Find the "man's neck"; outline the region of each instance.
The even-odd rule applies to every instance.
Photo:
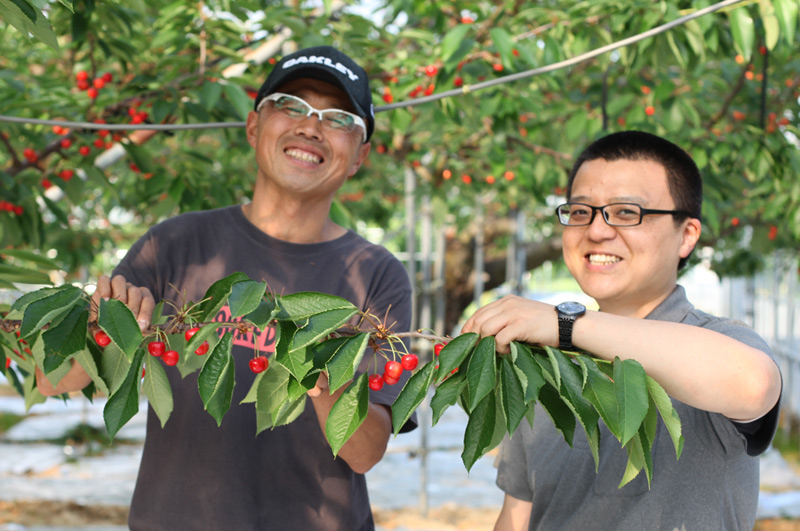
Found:
[[[303,244],[324,242],[333,240],[345,234],[347,230],[328,219],[329,208],[324,209],[324,217],[319,209],[310,209],[290,208],[287,204],[282,208],[266,207],[254,201],[241,207],[246,218],[257,228],[270,236],[283,241]]]

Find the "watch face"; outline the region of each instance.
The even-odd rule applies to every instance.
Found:
[[[556,307],[558,311],[564,314],[569,315],[574,315],[574,316],[583,314],[586,310],[586,307],[584,305],[577,302],[570,301],[568,302],[564,302],[560,304]]]

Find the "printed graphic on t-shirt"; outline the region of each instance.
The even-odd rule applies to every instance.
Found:
[[[264,330],[256,329],[256,333],[251,331],[243,334],[239,333],[234,334],[233,343],[234,346],[241,346],[252,350],[256,350],[262,354],[270,353],[274,351],[276,331],[274,327],[269,327]],[[224,305],[214,317],[213,322],[242,322],[242,316],[231,318],[231,313],[229,305]]]

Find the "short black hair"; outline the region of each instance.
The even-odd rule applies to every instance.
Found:
[[[692,217],[701,220],[702,202],[703,198],[701,174],[695,162],[687,152],[673,143],[659,136],[641,131],[623,131],[610,134],[595,141],[583,150],[576,160],[569,173],[566,194],[569,201],[575,176],[584,162],[600,159],[609,161],[622,160],[642,161],[647,160],[655,162],[664,167],[671,196],[675,204],[675,209],[690,212]],[[681,259],[678,265],[679,270],[685,267],[691,254]],[[676,217],[676,224],[683,220]]]

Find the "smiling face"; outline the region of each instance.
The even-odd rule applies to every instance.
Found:
[[[361,143],[363,132],[358,128],[352,132],[333,130],[323,127],[316,115],[295,119],[273,109],[271,105],[266,105],[258,112],[251,112],[248,116],[246,128],[248,141],[254,149],[258,168],[258,185],[264,186],[271,194],[286,194],[294,199],[320,198],[330,200],[341,185],[356,172],[368,154],[370,145]],[[344,92],[336,86],[314,79],[296,79],[281,86],[278,91],[300,97],[317,109],[337,108],[352,111],[351,106]]]
[[[562,239],[566,265],[585,293],[596,299],[602,311],[635,317],[644,317],[671,293],[677,282],[678,261],[689,254],[699,238],[701,228],[699,220],[692,218],[684,220],[677,224],[672,215],[649,215],[644,217],[641,225],[630,227],[613,227],[606,224],[599,212],[590,226],[564,227]],[[583,163],[576,174],[569,201],[601,206],[616,202],[631,202],[650,209],[672,210],[676,207],[669,191],[666,174],[663,166],[651,160],[615,160],[595,159]]]

